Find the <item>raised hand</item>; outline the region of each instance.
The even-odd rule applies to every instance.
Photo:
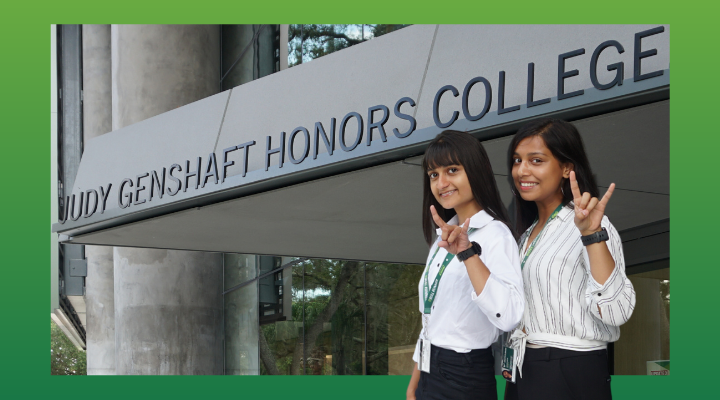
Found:
[[[593,233],[601,230],[601,221],[603,217],[606,206],[610,199],[616,185],[612,182],[607,191],[601,200],[598,200],[597,197],[591,197],[590,193],[586,192],[581,194],[574,171],[570,171],[570,180],[575,208],[575,216],[574,221],[577,227],[583,236],[589,235]]]
[[[469,219],[466,220],[462,226],[450,225],[446,223],[440,218],[435,209],[434,206],[430,206],[430,212],[435,223],[441,230],[439,246],[445,248],[449,253],[454,254],[466,250],[471,247],[471,245],[468,237]]]

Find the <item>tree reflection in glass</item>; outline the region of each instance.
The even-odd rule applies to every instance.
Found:
[[[260,346],[261,374],[349,375],[407,373],[402,365],[410,361],[420,325],[420,317],[417,308],[417,284],[423,266],[367,263],[355,261],[313,259],[294,266],[288,279],[292,279],[292,318],[260,326]]]

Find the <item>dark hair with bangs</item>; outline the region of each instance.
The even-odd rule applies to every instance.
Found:
[[[493,218],[502,222],[513,232],[512,228],[508,222],[507,213],[499,194],[491,165],[486,152],[480,141],[468,133],[451,130],[445,130],[430,142],[423,159],[422,166],[424,176],[423,193],[423,207],[422,220],[424,237],[428,245],[432,245],[436,227],[429,210],[430,206],[434,206],[439,216],[446,222],[456,215],[455,209],[444,209],[435,198],[431,190],[429,178],[426,171],[440,167],[452,165],[459,165],[463,166],[475,199],[482,208]]]
[[[562,164],[572,164],[581,193],[588,192],[594,197],[599,197],[599,190],[589,164],[582,139],[576,127],[571,123],[558,119],[543,118],[528,123],[521,128],[513,138],[509,146],[507,159],[508,171],[512,171],[515,151],[522,140],[535,136],[540,137],[555,158]],[[516,189],[512,173],[508,177],[514,198],[514,207],[513,211],[516,231],[521,234],[530,227],[538,216],[538,210],[535,202],[524,201]],[[563,179],[561,184],[563,195],[562,205],[567,204],[573,200],[573,196],[569,179]]]

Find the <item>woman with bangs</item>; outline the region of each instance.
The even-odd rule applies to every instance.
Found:
[[[522,234],[519,241],[526,307],[521,324],[512,334],[511,345],[515,367],[502,373],[508,381],[505,393],[505,400],[568,400],[572,399],[611,400],[607,344],[616,341],[620,334],[619,326],[630,318],[635,304],[635,292],[626,275],[621,238],[604,213],[616,185],[610,184],[603,198],[598,201],[599,191],[585,152],[582,140],[575,126],[565,121],[554,119],[541,119],[526,124],[515,135],[508,150],[509,177],[514,197],[516,230]]]
[[[407,399],[429,400],[442,399],[498,399],[491,346],[503,331],[511,331],[520,321],[524,308],[522,280],[517,246],[498,192],[493,172],[486,153],[479,140],[467,133],[447,130],[441,133],[429,145],[422,164],[424,174],[423,223],[424,236],[430,248],[425,268],[419,286],[419,309],[422,314],[423,327],[413,357],[415,367],[407,391]]]

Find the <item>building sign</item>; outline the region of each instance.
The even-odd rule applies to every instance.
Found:
[[[417,142],[411,138],[418,126],[417,99],[407,96],[397,99],[394,104],[378,104],[363,110],[356,110],[305,126],[267,136],[259,143],[253,140],[176,162],[158,168],[127,176],[123,179],[92,187],[66,197],[59,219],[60,224],[103,214],[111,207],[129,212],[149,203],[167,203],[167,198],[182,193],[199,193],[207,187],[218,187],[226,181],[229,167],[241,168],[241,175],[244,180],[248,172],[248,161],[252,155],[263,157],[265,175],[255,175],[250,181],[272,178],[284,173],[287,165],[301,165],[305,169],[382,151]],[[436,90],[432,98],[432,106],[423,109],[432,113],[432,119],[438,132],[453,125],[462,115],[467,122],[480,121],[488,115],[494,101],[497,107],[497,116],[510,114],[510,119],[527,117],[522,113],[531,110],[538,115],[569,106],[562,105],[569,99],[586,96],[585,90],[567,90],[568,83],[580,78],[580,74],[588,74],[594,88],[600,91],[620,90],[624,83],[642,81],[663,76],[664,70],[643,71],[643,62],[658,54],[658,50],[643,44],[644,39],[665,32],[665,27],[661,26],[635,33],[632,49],[615,40],[606,40],[590,48],[576,48],[557,55],[556,91],[556,97],[535,98],[535,62],[527,63],[527,75],[508,77],[503,69],[494,76],[476,76],[466,81],[464,86],[445,85]],[[506,82],[522,80],[526,90],[525,104],[506,104]],[[607,53],[621,54],[627,51],[632,51],[632,65],[617,61],[608,65],[599,63],[601,55]],[[591,55],[588,67],[582,71],[566,67],[570,61],[586,52]],[[601,80],[598,75],[601,68],[615,75],[608,80],[607,75]],[[391,134],[398,140],[391,146],[386,145]],[[442,105],[444,111],[454,107],[449,117],[439,111]],[[327,153],[322,163],[315,161],[322,152]],[[389,129],[385,126],[393,118],[396,128]],[[461,102],[451,102],[451,97],[460,97]],[[233,185],[241,185],[250,182],[246,180]],[[53,230],[63,230],[57,225]]]

